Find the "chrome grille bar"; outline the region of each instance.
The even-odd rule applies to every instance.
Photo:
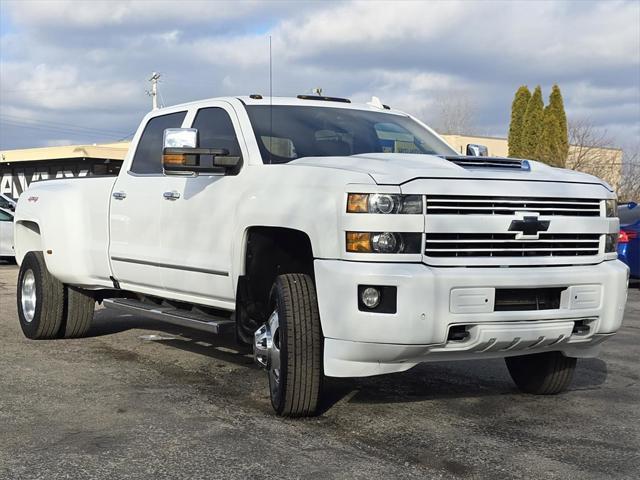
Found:
[[[516,239],[516,234],[481,234],[445,233],[431,234],[427,233],[425,245],[425,255],[429,257],[518,257],[541,256],[575,256],[598,255],[600,246],[600,234],[541,234],[538,240],[522,240]]]
[[[468,196],[461,195],[457,196],[437,195],[427,197],[427,215],[511,215],[515,212],[522,211],[536,212],[549,216],[600,216],[601,212],[600,205],[600,200],[595,199],[553,198],[535,198]]]

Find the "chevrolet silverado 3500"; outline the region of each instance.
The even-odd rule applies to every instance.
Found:
[[[211,99],[152,111],[142,121],[118,176],[68,179],[34,183],[21,197],[15,215],[15,248],[19,269],[17,304],[22,331],[31,339],[82,337],[89,332],[96,300],[109,307],[215,333],[234,330],[239,340],[253,346],[255,359],[267,370],[273,409],[282,416],[305,416],[317,413],[324,377],[358,377],[406,371],[420,362],[504,357],[513,380],[524,393],[554,394],[568,387],[578,358],[596,356],[600,344],[619,329],[626,300],[628,268],[615,257],[618,226],[615,194],[607,184],[592,176],[521,159],[461,156],[433,131],[412,116],[376,102],[360,104],[329,97],[266,98],[255,96]]]

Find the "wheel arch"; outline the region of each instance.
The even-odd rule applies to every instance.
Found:
[[[42,251],[42,236],[39,223],[31,220],[19,220],[15,222],[14,239],[16,262],[20,265],[26,254],[31,251]]]
[[[244,313],[238,315],[237,321],[246,328],[247,333],[268,316],[269,298],[272,285],[278,275],[293,273],[307,274],[314,278],[313,260],[314,260],[313,248],[310,236],[304,231],[286,227],[260,226],[251,226],[245,230],[242,243],[241,256],[236,287],[236,311]]]

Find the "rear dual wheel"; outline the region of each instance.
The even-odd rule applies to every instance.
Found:
[[[29,252],[23,259],[18,276],[17,289],[17,306],[20,325],[25,336],[32,339],[75,338],[85,336],[90,327],[94,311],[95,301],[91,293],[74,287],[66,286],[48,272],[42,252]]]

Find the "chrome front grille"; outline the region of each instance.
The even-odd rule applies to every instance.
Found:
[[[526,198],[512,197],[451,195],[436,195],[427,197],[427,215],[512,215],[516,212],[537,212],[541,215],[548,216],[586,216],[595,217],[600,216],[600,200],[594,199],[533,197]]]
[[[426,233],[425,253],[427,257],[532,257],[569,257],[598,255],[601,234],[540,234],[537,240],[518,240],[515,233]]]

